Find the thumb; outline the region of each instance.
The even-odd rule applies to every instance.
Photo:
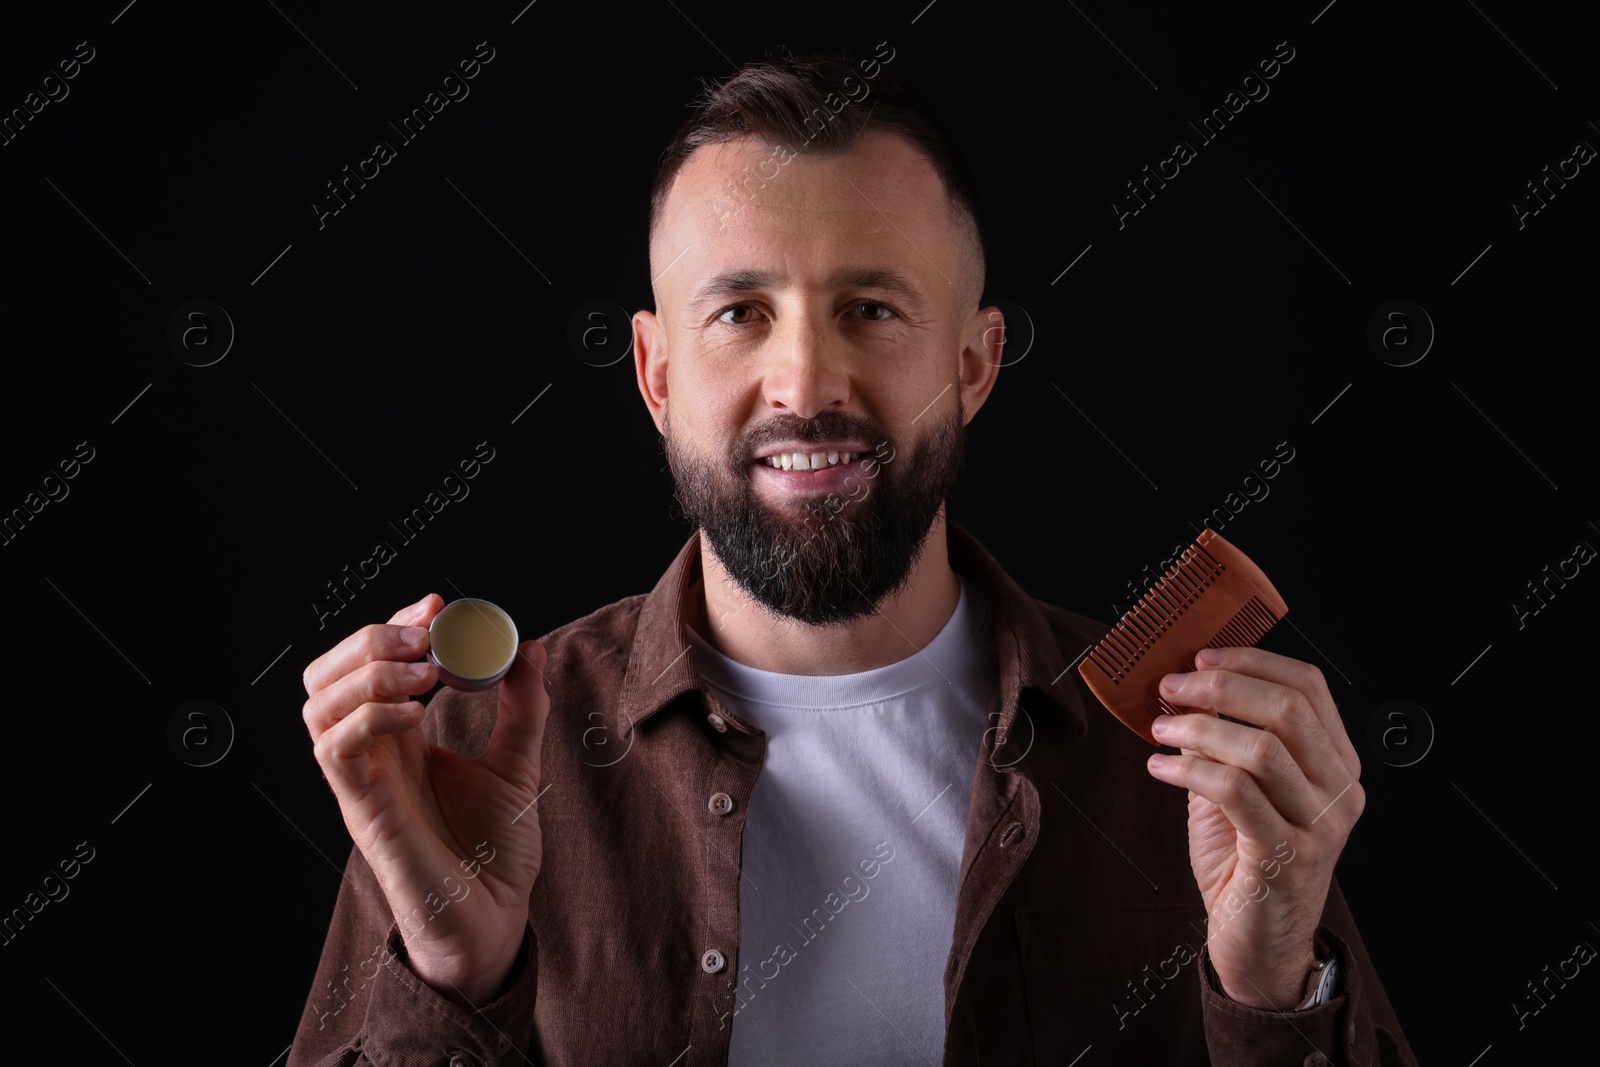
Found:
[[[531,776],[531,784],[536,786],[540,771],[540,756],[550,705],[543,669],[547,660],[547,652],[537,640],[521,642],[513,666],[499,684],[497,716],[488,747],[479,762],[509,781]]]

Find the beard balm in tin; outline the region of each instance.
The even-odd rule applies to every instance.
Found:
[[[477,691],[493,687],[507,674],[515,659],[519,643],[516,626],[507,612],[486,600],[467,598],[450,602],[436,615],[429,627],[429,660],[438,668],[440,681],[453,688],[465,691]]]

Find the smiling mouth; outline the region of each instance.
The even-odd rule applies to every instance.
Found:
[[[792,453],[782,453],[772,456],[757,458],[756,464],[799,473],[845,466],[857,460],[861,453],[850,452],[827,451],[811,453],[798,452]]]

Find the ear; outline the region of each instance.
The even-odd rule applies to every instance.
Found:
[[[987,398],[996,381],[1004,354],[1005,332],[1006,325],[1003,314],[997,306],[989,306],[978,310],[969,320],[964,334],[965,341],[960,353],[958,370],[962,402],[969,423]]]
[[[664,326],[651,311],[639,311],[632,318],[634,337],[634,353],[638,383],[641,394],[659,431],[664,429],[664,419],[667,396],[667,356]]]

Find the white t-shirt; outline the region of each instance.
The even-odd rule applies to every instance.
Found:
[[[998,662],[982,590],[958,575],[962,591],[953,616],[925,648],[887,666],[855,674],[807,676],[766,672],[729,659],[689,631],[695,665],[729,710],[767,733],[766,759],[751,796],[742,845],[740,961],[730,1057],[733,1067],[829,1064],[836,1067],[939,1064],[944,1053],[944,974],[953,934],[957,886],[976,761],[998,679]]]

